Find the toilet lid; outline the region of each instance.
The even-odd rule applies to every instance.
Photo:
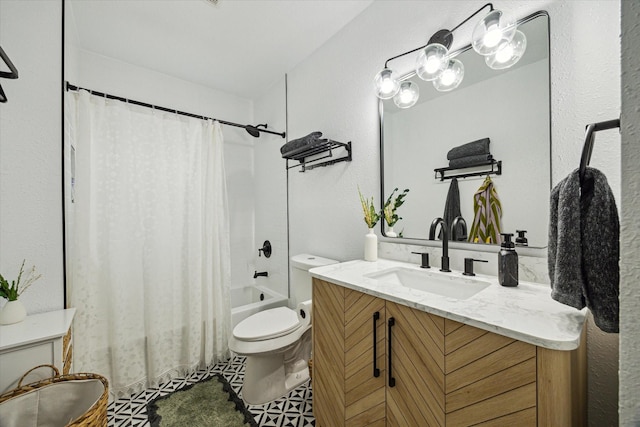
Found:
[[[296,312],[286,307],[280,307],[266,310],[250,316],[239,323],[233,330],[233,335],[238,339],[248,341],[256,341],[279,337],[285,335],[301,326]]]

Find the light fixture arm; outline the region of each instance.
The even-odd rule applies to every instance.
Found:
[[[451,30],[450,31],[451,34],[461,26],[467,22],[481,11],[486,7],[489,6],[490,8],[489,12],[493,11],[494,9],[493,5],[492,3],[488,3],[484,5],[479,9]]]
[[[385,61],[384,67],[388,69],[388,63],[393,60],[415,52],[420,50],[424,48],[430,44],[436,42],[443,44],[448,48],[452,42],[452,33],[479,13],[488,6],[490,8],[490,12],[494,10],[494,7],[492,3],[487,3],[480,8],[459,24],[451,30],[440,30],[437,32],[430,38],[428,43],[411,50],[395,56],[390,58]],[[448,46],[445,44],[446,42]]]

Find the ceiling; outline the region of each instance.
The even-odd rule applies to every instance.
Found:
[[[75,43],[82,49],[154,70],[176,77],[250,99],[257,98],[298,64],[328,40],[356,16],[371,4],[373,0],[221,0],[215,5],[206,0],[66,0],[72,27],[71,43]]]

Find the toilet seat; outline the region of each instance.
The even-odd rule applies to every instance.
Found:
[[[236,339],[244,341],[261,341],[280,337],[288,334],[301,327],[298,317],[296,312],[287,307],[278,307],[271,309],[265,310],[252,315],[237,324],[233,331],[233,335]]]

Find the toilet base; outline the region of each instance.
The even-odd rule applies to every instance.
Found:
[[[260,405],[267,403],[282,397],[295,388],[309,380],[308,361],[310,354],[310,334],[305,334],[301,341],[284,352],[246,356],[245,374],[242,389],[242,397],[247,404]]]

